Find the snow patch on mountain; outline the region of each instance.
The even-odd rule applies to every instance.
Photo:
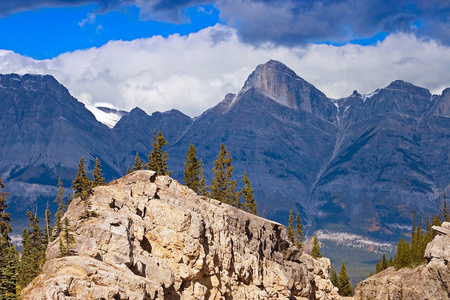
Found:
[[[317,236],[319,240],[323,240],[332,241],[339,245],[344,246],[364,249],[372,251],[387,252],[391,252],[395,250],[395,246],[389,243],[384,242],[380,242],[374,241],[362,236],[354,234],[342,232],[338,232],[323,230],[317,231]]]
[[[94,115],[97,120],[98,121],[108,126],[109,128],[113,128],[117,123],[123,116],[128,114],[128,112],[114,109],[114,108],[102,106],[87,106],[87,107]]]

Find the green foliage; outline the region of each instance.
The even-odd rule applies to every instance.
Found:
[[[9,233],[11,233],[12,229],[10,223],[11,221],[10,214],[5,211],[9,208],[6,202],[7,201],[6,196],[10,195],[9,194],[9,193],[2,192],[5,187],[3,183],[1,177],[0,179],[0,237],[4,239],[9,243],[10,239],[9,237]]]
[[[338,277],[336,269],[333,266],[331,269],[330,280],[333,285],[333,286],[338,287],[339,287],[339,277]]]
[[[321,258],[322,256],[321,252],[320,251],[320,245],[318,241],[317,235],[314,235],[313,240],[313,246],[311,252],[311,256],[315,258]]]
[[[296,238],[295,236],[296,241],[295,243],[298,248],[301,249],[302,247],[302,242],[304,237],[303,226],[301,223],[300,215],[297,211],[296,220]]]
[[[96,158],[96,163],[93,172],[93,178],[92,187],[95,187],[105,185],[105,180],[102,174],[100,159]]]
[[[78,169],[77,174],[75,178],[72,183],[72,187],[71,188],[75,191],[74,196],[75,198],[80,197],[84,200],[85,199],[90,195],[91,191],[92,184],[87,175],[85,170],[83,157],[81,157],[78,165]]]
[[[42,233],[41,229],[39,227],[39,221],[35,213],[27,211],[27,216],[29,220],[28,227],[31,229],[27,230],[25,227],[22,234],[22,250],[21,259],[19,264],[18,281],[18,287],[23,288],[29,283],[39,274],[45,258],[45,246],[46,240]]]
[[[136,152],[135,159],[133,167],[133,171],[139,170],[143,170],[143,169],[145,165],[143,161],[142,162],[139,156],[139,154],[140,153]],[[128,173],[130,173],[129,171]]]
[[[167,143],[160,130],[157,137],[155,131],[153,131],[153,141],[152,145],[153,149],[148,157],[149,161],[147,165],[147,169],[155,171],[157,176],[162,175],[166,175],[170,176],[171,172],[167,170],[167,166],[168,154],[162,150],[162,147],[166,146]]]
[[[63,189],[61,178],[58,178],[58,190],[56,198],[55,198],[54,202],[58,203],[58,208],[55,214],[55,219],[54,230],[53,234],[55,239],[58,236],[61,230],[61,220],[64,213],[66,209],[66,206],[64,202],[64,187]]]
[[[48,202],[47,201],[47,206],[45,212],[45,224],[43,238],[45,241],[46,246],[49,244],[53,237],[52,234],[52,228],[50,224],[51,222],[51,213],[50,211]]]
[[[394,266],[397,270],[398,269],[411,266],[411,259],[410,246],[406,241],[405,239],[401,238],[399,241],[397,246],[397,250],[394,261]]]
[[[294,241],[294,237],[293,220],[293,211],[291,210],[290,209],[288,222],[287,235],[288,239],[293,243]]]
[[[75,238],[73,234],[72,235],[72,230],[68,220],[67,218],[64,218],[64,222],[62,230],[59,241],[59,257],[61,257],[68,256],[73,254],[73,247],[75,243]]]
[[[343,260],[339,276],[338,284],[339,286],[339,294],[342,296],[352,296],[353,292],[353,291],[346,269],[345,263]]]
[[[202,160],[198,160],[195,147],[192,142],[188,149],[186,156],[186,160],[184,164],[185,169],[184,170],[184,175],[183,179],[185,184],[186,185],[193,190],[199,195],[204,195],[206,190],[205,179],[203,171],[203,167]]]
[[[8,243],[1,236],[0,241],[0,247],[1,251],[0,262],[0,299],[11,300],[16,298],[17,277],[18,273],[19,256],[15,246]]]
[[[215,162],[214,161],[215,166],[213,169],[214,176],[209,187],[211,191],[211,197],[225,203],[238,207],[239,205],[239,195],[235,191],[237,184],[237,180],[231,180],[233,168],[232,164],[232,158],[229,152],[227,152],[224,144],[222,142],[218,156]]]
[[[245,211],[255,215],[258,215],[257,210],[257,205],[255,200],[254,197],[253,191],[250,180],[249,181],[248,175],[246,171],[244,171],[243,181],[244,185],[244,186],[240,194],[242,196],[243,200],[243,207]]]

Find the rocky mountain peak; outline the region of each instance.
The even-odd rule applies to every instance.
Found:
[[[302,253],[287,240],[286,231],[283,225],[247,213],[213,199],[197,196],[193,191],[167,176],[155,177],[155,172],[146,170],[133,172],[104,186],[94,188],[90,201],[93,216],[87,219],[79,218],[88,208],[86,201],[79,198],[73,200],[64,216],[71,224],[76,241],[72,248],[74,255],[58,258],[60,242],[58,238],[48,246],[43,274],[38,277],[25,289],[23,299],[248,299],[339,299],[336,288],[332,286],[329,276],[330,261],[326,258],[314,259],[309,255]]]
[[[430,98],[431,95],[428,89],[427,89],[413,85],[412,83],[406,82],[402,80],[395,80],[386,87],[386,89],[389,89],[402,91],[410,93],[414,95],[423,97]]]

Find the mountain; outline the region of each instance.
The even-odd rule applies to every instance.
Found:
[[[104,186],[94,188],[90,199],[95,216],[86,219],[79,217],[87,210],[87,202],[78,198],[73,200],[64,216],[74,228],[75,243],[71,247],[73,255],[59,258],[59,248],[63,243],[59,238],[49,244],[42,274],[29,284],[23,292],[22,299],[226,299],[341,299],[329,279],[330,261],[326,258],[314,259],[307,254],[301,252],[288,241],[285,228],[281,224],[258,217],[213,199],[197,196],[193,191],[167,176],[155,176],[155,172],[146,170],[133,172]]]
[[[128,114],[128,112],[121,110],[117,110],[112,108],[100,106],[97,106],[89,109],[94,115],[98,121],[106,125],[111,128],[113,128],[122,117]]]
[[[332,100],[280,62],[270,61],[257,67],[247,79],[239,93],[226,95],[223,101],[193,119],[176,110],[148,115],[138,107],[123,116],[112,129],[97,121],[94,116],[51,76],[19,75],[2,75],[0,98],[5,105],[1,107],[0,124],[2,138],[0,175],[15,195],[38,190],[45,194],[44,188],[55,185],[58,175],[64,178],[66,187],[75,175],[79,157],[84,156],[90,173],[96,156],[100,158],[106,179],[116,178],[132,166],[136,152],[145,160],[151,150],[152,132],[161,130],[168,142],[169,166],[174,178],[182,180],[186,152],[191,142],[196,146],[198,156],[203,159],[207,183],[212,179],[212,168],[222,142],[233,157],[234,175],[241,184],[244,171],[248,172],[258,204],[258,214],[286,224],[290,208],[299,212],[309,232],[321,229],[329,233],[346,232],[387,241],[394,241],[409,230],[412,209],[424,218],[435,212],[445,189],[449,192],[450,164],[448,153],[450,133],[450,89],[446,89],[441,95],[433,95],[427,90],[399,80],[368,95],[361,95],[356,91],[348,97]],[[45,207],[47,199],[41,198],[39,207]]]

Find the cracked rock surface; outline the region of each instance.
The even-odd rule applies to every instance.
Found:
[[[24,291],[24,299],[274,299],[339,299],[337,292],[329,280],[330,261],[326,258],[316,259],[299,251],[287,240],[285,227],[280,224],[247,213],[213,199],[197,196],[193,191],[167,176],[156,177],[153,171],[135,171],[105,186],[95,187],[90,198],[91,208],[96,215],[86,219],[79,218],[87,208],[87,203],[79,198],[73,200],[65,215],[69,220],[76,240],[73,256],[58,258],[59,248],[59,238],[49,245],[42,273]]]

